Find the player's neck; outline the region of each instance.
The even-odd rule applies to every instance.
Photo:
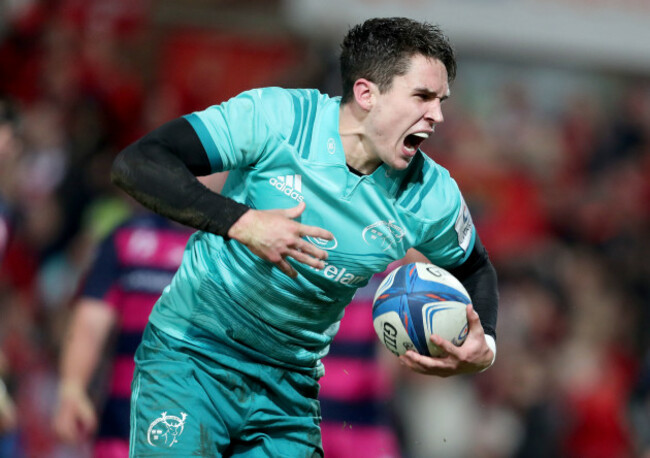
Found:
[[[362,174],[367,175],[371,174],[380,166],[381,162],[378,158],[371,153],[369,147],[363,121],[365,114],[361,110],[355,109],[354,104],[342,104],[340,109],[339,118],[339,133],[342,143],[347,165]]]

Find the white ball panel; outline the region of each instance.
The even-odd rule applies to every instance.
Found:
[[[461,345],[466,336],[467,325],[466,310],[465,304],[458,302],[438,302],[434,303],[425,304],[422,309],[422,317],[427,341],[427,345],[432,356],[440,354],[441,350],[434,343],[430,341],[430,336],[436,334],[456,345]]]
[[[454,276],[448,272],[446,270],[432,264],[418,262],[416,265],[418,275],[421,279],[440,283],[444,284],[461,292],[468,297],[470,296],[460,281]]]
[[[375,318],[373,323],[375,331],[384,345],[393,353],[400,356],[410,349],[415,350],[415,347],[403,325],[398,313],[393,311],[389,311]]]

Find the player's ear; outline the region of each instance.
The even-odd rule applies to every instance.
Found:
[[[375,93],[377,89],[376,85],[370,81],[364,78],[360,78],[355,81],[353,88],[354,98],[357,103],[363,110],[368,111],[372,108],[375,98]]]

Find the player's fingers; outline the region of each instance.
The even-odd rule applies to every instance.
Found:
[[[87,435],[94,433],[97,426],[97,419],[93,408],[91,406],[90,408],[86,407],[80,413],[79,419],[81,428],[83,433]]]
[[[332,240],[334,237],[332,233],[322,228],[316,226],[312,226],[301,224],[298,230],[301,237],[307,236],[317,238],[328,240]]]
[[[66,416],[59,419],[54,419],[54,431],[59,439],[64,442],[69,443],[76,442],[77,438],[75,421],[74,417]]]
[[[301,263],[312,267],[316,269],[321,269],[325,267],[323,262],[321,260],[299,250],[289,250],[288,255],[297,261]]]
[[[400,356],[399,359],[401,364],[416,372],[424,373],[424,368],[422,368],[415,357],[415,352],[407,352]]]
[[[66,433],[62,418],[60,415],[57,415],[52,418],[52,424],[51,426],[57,438],[61,440],[65,440]]]
[[[468,304],[466,308],[467,317],[470,331],[476,332],[478,330],[482,331],[483,330],[479,315],[474,309],[472,304]]]
[[[275,263],[276,265],[283,273],[292,278],[296,278],[297,277],[297,273],[293,267],[292,267],[284,258],[279,261]]]
[[[400,357],[401,362],[411,369],[415,370],[418,372],[423,372],[427,370],[427,365],[429,368],[437,366],[437,362],[433,360],[433,364],[428,364],[427,359],[431,359],[425,357],[414,351],[408,351]]]
[[[306,205],[304,202],[300,202],[297,206],[290,208],[282,210],[281,213],[284,216],[290,219],[294,219],[298,217],[302,214],[306,207]]]
[[[459,351],[459,347],[457,347],[453,344],[447,340],[438,335],[434,334],[430,336],[430,340],[446,354],[444,355],[457,355]]]
[[[452,375],[455,366],[449,357],[439,357],[433,358],[424,356],[412,351],[409,351],[400,357],[401,362],[411,370],[419,373],[444,377]]]
[[[317,247],[306,241],[301,239],[296,245],[296,248],[303,252],[308,254],[313,257],[321,260],[325,260],[328,256],[327,252]]]

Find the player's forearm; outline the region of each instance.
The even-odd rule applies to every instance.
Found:
[[[480,318],[485,334],[496,338],[496,330],[498,307],[498,293],[497,276],[496,271],[491,263],[485,250],[479,238],[477,237],[475,247],[468,260],[462,265],[449,271],[459,279],[470,295],[473,306]]]
[[[479,315],[480,320],[486,334],[496,338],[496,329],[498,306],[497,278],[495,270],[491,263],[488,263],[461,281],[467,290],[471,297],[473,306]]]
[[[120,153],[113,164],[111,178],[114,183],[146,207],[166,217],[191,227],[226,237],[229,229],[249,208],[228,198],[213,192],[198,181],[194,175],[198,170],[192,167],[168,142],[153,138],[145,138],[129,146]]]
[[[98,365],[111,329],[115,321],[114,311],[101,301],[82,299],[73,312],[67,332],[62,351],[60,366],[60,374],[62,389],[87,389],[91,379]]]
[[[82,299],[75,307],[68,328],[62,351],[60,366],[60,380],[57,399],[52,418],[52,429],[60,440],[73,443],[79,442],[95,431],[97,418],[95,409],[88,392],[90,382],[99,364],[110,331],[115,321],[114,310],[102,301],[94,299]]]

